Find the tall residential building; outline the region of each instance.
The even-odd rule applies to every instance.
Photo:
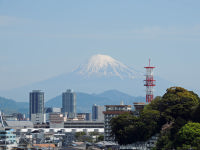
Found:
[[[113,141],[114,139],[115,138],[111,136],[111,127],[109,123],[112,118],[119,115],[124,113],[125,112],[130,112],[131,110],[131,105],[106,105],[105,108],[106,106],[106,111],[102,112],[104,113],[104,139],[106,141]]]
[[[72,91],[69,89],[67,91],[62,93],[62,112],[65,114],[67,114],[68,118],[75,118],[76,114],[76,94]]]
[[[38,121],[37,123],[41,123],[44,122],[44,92],[42,92],[39,90],[32,90],[34,91],[30,92],[29,99],[29,117],[32,122],[34,119],[34,123],[36,123],[35,120],[39,120]]]
[[[103,110],[104,112],[104,106],[99,106],[95,104],[92,106],[92,120],[97,121],[103,121],[104,119]]]

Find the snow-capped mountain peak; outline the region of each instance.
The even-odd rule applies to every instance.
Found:
[[[81,65],[74,71],[77,73],[81,75],[88,76],[86,77],[93,76],[105,76],[109,77],[114,76],[118,77],[122,79],[127,78],[136,78],[134,77],[138,76],[138,72],[135,71],[131,69],[127,66],[111,57],[107,55],[98,54],[93,56],[87,61],[87,63]]]
[[[98,54],[93,56],[89,59],[88,64],[88,69],[90,68],[94,68],[99,69],[97,68],[107,67],[109,65],[116,65],[117,61],[111,57],[107,55],[104,55]]]

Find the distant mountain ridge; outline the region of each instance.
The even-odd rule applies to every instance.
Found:
[[[57,95],[61,94],[63,92],[67,89],[72,89],[76,91],[81,91],[85,93],[100,93],[112,89],[116,89],[130,95],[139,96],[145,96],[144,78],[145,78],[144,74],[131,68],[117,60],[107,55],[98,54],[91,57],[87,62],[82,64],[72,72],[62,74],[40,82],[35,83],[19,88],[14,89],[9,91],[0,91],[0,95],[6,97],[12,98],[21,101],[27,101],[29,94],[32,90],[42,90],[45,94],[45,99],[50,99]],[[163,95],[167,88],[171,87],[176,85],[175,84],[159,77],[155,75],[156,85],[154,95],[156,96]]]
[[[122,102],[123,100],[124,104],[132,105],[134,101],[135,102],[145,102],[145,98],[143,97],[137,97],[131,96],[125,93],[121,92],[117,90],[111,90],[98,94],[88,94],[80,92],[78,92],[76,93],[77,97],[77,112],[91,112],[92,106],[93,104],[102,105],[102,106],[107,105],[113,105],[120,104],[121,100]],[[60,95],[46,102],[45,105],[47,107],[62,107],[62,96]]]
[[[26,102],[16,102],[15,100],[9,99],[2,97],[0,97],[0,110],[5,113],[8,114],[19,112],[23,114],[28,114],[28,112],[29,104]]]
[[[103,105],[119,104],[123,99],[125,105],[126,104],[132,105],[134,101],[135,102],[144,102],[146,98],[142,97],[137,97],[131,96],[125,93],[121,92],[117,90],[110,90],[99,94],[89,94],[81,92],[76,92],[77,98],[77,112],[91,112],[92,106],[94,104],[100,105],[105,106]],[[0,110],[5,113],[8,114],[19,112],[24,114],[28,115],[29,107],[29,103],[27,102],[16,102],[15,100],[9,99],[2,97],[0,97]],[[62,107],[62,97],[63,96],[59,95],[45,102],[45,107]]]

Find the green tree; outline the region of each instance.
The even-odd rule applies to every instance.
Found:
[[[174,87],[167,89],[167,91],[160,100],[157,100],[156,105],[157,103],[157,107],[161,114],[161,118],[163,126],[166,123],[171,123],[171,127],[167,130],[168,134],[163,134],[161,131],[161,136],[157,142],[157,146],[160,148],[161,145],[163,145],[163,149],[172,149],[176,147],[177,147],[177,140],[178,136],[177,134],[181,127],[185,125],[188,121],[192,120],[193,117],[192,117],[196,109],[199,104],[199,99],[198,95],[193,92],[180,87]],[[163,139],[167,140],[166,144]],[[186,145],[183,147],[187,147]]]
[[[149,139],[153,135],[160,132],[160,137],[157,143],[157,147],[154,149],[161,149],[165,150],[177,148],[178,141],[176,140],[179,136],[178,132],[188,121],[197,119],[196,120],[200,121],[200,117],[195,117],[193,116],[199,114],[200,110],[199,102],[200,100],[197,94],[193,92],[180,87],[172,87],[166,90],[168,91],[161,97],[156,97],[150,104],[146,105],[143,111],[141,111],[139,116],[137,117],[132,114],[128,113],[123,114],[116,117],[111,120],[111,124],[112,136],[114,136],[116,141],[120,144],[130,144],[137,141],[145,141]],[[162,128],[167,124],[167,128]],[[188,147],[188,145],[184,145],[184,147]]]
[[[84,132],[76,132],[75,134],[75,138],[78,138],[85,135],[87,134]]]
[[[91,136],[95,136],[101,134],[98,132],[90,132],[89,135]]]
[[[168,150],[172,149],[173,142],[169,139],[170,135],[170,130],[168,130],[170,129],[166,130],[163,132],[162,133],[158,139],[155,149],[156,150]]]
[[[115,140],[120,144],[130,144],[137,141],[144,141],[148,139],[153,135],[158,132],[159,132],[160,129],[157,123],[160,117],[160,113],[158,111],[154,110],[146,110],[142,112],[141,113],[139,117],[133,116],[133,114],[127,113],[125,113],[116,117],[111,119],[110,123],[112,132],[111,133],[113,137],[114,135]]]
[[[105,140],[104,139],[104,134],[103,136],[102,134],[97,137],[97,142]]]
[[[139,117],[139,122],[140,122],[144,125],[139,127],[141,128],[138,128],[137,132],[140,131],[141,133],[141,139],[139,140],[143,141],[147,140],[156,133],[159,133],[161,126],[160,127],[158,123],[160,119],[160,112],[156,110],[151,110],[145,109],[147,110],[142,111]]]
[[[199,116],[200,112],[200,105],[196,106],[196,109],[194,109],[193,113],[192,111],[192,121],[195,122],[200,122],[200,114]]]
[[[177,138],[177,143],[182,147],[188,145],[194,148],[194,147],[196,148],[200,148],[200,123],[198,123],[190,122],[186,124],[179,130]],[[184,142],[184,146],[183,144]]]
[[[195,94],[192,92],[180,87],[172,87],[168,89],[167,90],[167,91],[163,96],[161,100],[159,101],[158,105],[158,109],[161,113],[161,116],[164,117],[167,122],[175,121],[178,117],[184,118],[186,120],[190,120],[191,118],[191,113],[195,107],[196,106],[199,104],[199,97]]]
[[[122,114],[116,117],[112,118],[110,122],[111,126],[111,137],[112,135],[115,139],[116,142],[117,140],[119,144],[128,144],[132,143],[132,139],[134,141],[136,137],[135,137],[130,133],[134,132],[135,129],[136,131],[136,124],[137,124],[136,122],[138,121],[138,117],[136,117],[129,113],[125,113],[123,114]]]

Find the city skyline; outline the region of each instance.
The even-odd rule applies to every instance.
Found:
[[[199,65],[198,58],[200,54],[199,50],[200,46],[199,42],[200,38],[200,21],[197,19],[200,13],[199,7],[199,1],[187,2],[189,1],[171,1],[161,2],[157,0],[149,2],[117,1],[104,1],[100,2],[86,1],[77,3],[70,1],[60,1],[59,3],[52,1],[44,1],[37,3],[29,1],[0,1],[0,47],[1,51],[0,62],[0,79],[1,85],[0,90],[9,90],[44,80],[72,70],[91,56],[97,54],[105,54],[110,56],[137,70],[142,71],[148,62],[149,57],[152,58],[152,62],[156,67],[155,73],[160,76],[185,88],[196,90],[199,86],[199,79],[200,71],[197,69]]]

